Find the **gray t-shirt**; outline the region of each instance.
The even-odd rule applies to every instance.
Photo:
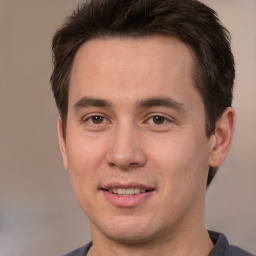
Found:
[[[208,256],[256,256],[252,254],[245,251],[238,247],[230,245],[227,239],[224,234],[221,234],[213,231],[209,231],[209,234],[211,239],[215,246],[214,247]],[[68,254],[64,255],[65,256],[86,256],[87,253],[92,245],[92,241],[86,245]]]
[[[227,239],[224,234],[222,234],[212,231],[208,231],[211,239],[213,243],[215,246],[214,247],[208,256],[256,256],[252,254],[248,252],[247,252],[240,248],[236,246],[230,245]]]

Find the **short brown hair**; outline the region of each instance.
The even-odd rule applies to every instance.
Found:
[[[52,43],[54,69],[51,77],[52,89],[63,123],[63,133],[65,136],[65,130],[67,117],[69,82],[72,65],[76,52],[83,43],[91,39],[97,38],[116,37],[139,37],[155,35],[159,35],[175,37],[179,39],[189,47],[194,52],[194,72],[193,77],[195,85],[201,96],[204,102],[206,117],[206,134],[208,137],[215,132],[215,123],[221,116],[224,110],[232,104],[233,85],[235,76],[234,59],[230,47],[230,36],[228,32],[219,20],[215,11],[198,1],[194,0],[166,0],[162,1],[156,0],[92,0],[86,2],[79,6],[56,33]],[[210,183],[217,169],[210,167],[207,184]]]

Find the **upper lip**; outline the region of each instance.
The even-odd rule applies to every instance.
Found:
[[[112,183],[108,183],[102,186],[101,189],[106,190],[112,189],[115,188],[122,188],[126,189],[131,188],[138,188],[148,190],[152,190],[155,188],[152,186],[140,183],[134,182],[126,183],[114,182],[110,182]]]

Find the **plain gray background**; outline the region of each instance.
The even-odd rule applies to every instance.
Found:
[[[57,137],[57,119],[58,115],[50,89],[49,80],[52,67],[51,60],[51,39],[55,31],[80,0],[0,0],[0,186],[0,256],[41,256],[60,255],[84,244],[90,239],[88,222],[79,208],[72,193],[67,173],[64,169],[59,151]],[[255,198],[256,192],[256,112],[256,81],[255,77],[256,69],[256,0],[209,0],[205,1],[218,12],[222,21],[230,31],[233,39],[232,46],[236,61],[237,71],[234,106],[237,112],[237,125],[232,150],[225,164],[221,167],[217,176],[207,192],[206,211],[206,224],[208,228],[224,232],[231,242],[256,254],[256,202]]]

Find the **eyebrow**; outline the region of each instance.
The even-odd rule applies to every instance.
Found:
[[[180,112],[185,112],[185,105],[171,98],[167,97],[152,97],[150,98],[142,99],[135,103],[135,108],[140,109],[140,108],[161,107],[165,107],[174,109]],[[110,101],[103,99],[99,98],[87,97],[83,97],[75,103],[74,107],[80,109],[80,108],[97,107],[113,107],[113,105]]]
[[[112,104],[108,101],[103,99],[97,98],[88,97],[84,97],[80,99],[80,100],[75,103],[74,107],[80,109],[78,108],[95,107],[112,107]]]
[[[185,108],[184,104],[177,101],[171,98],[167,97],[153,97],[151,98],[143,99],[139,101],[135,104],[136,108],[147,108],[159,106],[160,107],[165,107],[174,109],[180,112],[185,112],[186,109]]]

